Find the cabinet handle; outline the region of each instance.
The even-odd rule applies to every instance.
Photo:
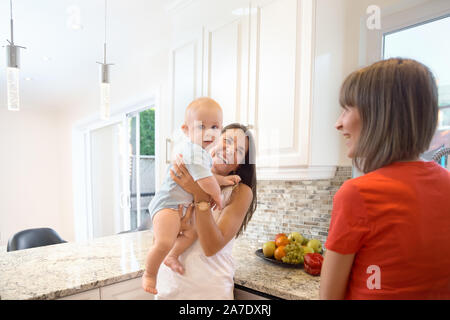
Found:
[[[170,164],[170,161],[168,155],[168,149],[169,151],[168,145],[171,141],[172,143],[171,139],[167,138],[166,139],[166,164]]]

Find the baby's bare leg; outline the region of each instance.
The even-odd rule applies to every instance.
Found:
[[[187,248],[191,246],[193,242],[197,239],[197,234],[194,229],[190,229],[185,231],[177,237],[176,242],[164,261],[164,264],[171,268],[175,272],[182,274],[184,274],[184,268],[179,261],[178,258]]]
[[[169,209],[163,209],[157,213],[153,219],[153,228],[154,242],[146,258],[145,271],[142,280],[142,285],[145,291],[153,294],[157,294],[156,285],[156,279],[159,268],[164,259],[173,247],[180,229],[180,218],[177,210]]]

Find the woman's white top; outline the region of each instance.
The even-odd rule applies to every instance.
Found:
[[[157,287],[158,293],[155,299],[186,300],[233,300],[234,278],[235,267],[232,255],[232,251],[234,240],[234,236],[221,250],[211,257],[206,257],[199,241],[197,240],[178,258],[184,267],[185,271],[183,275],[173,271],[162,263],[159,270],[157,278]],[[229,203],[232,191],[235,187],[227,187],[222,190],[225,207]],[[218,221],[221,211],[215,209],[212,213],[216,222]]]

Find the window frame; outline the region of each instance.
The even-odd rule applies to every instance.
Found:
[[[404,10],[388,13],[381,12],[381,29],[371,30],[364,28],[365,32],[362,35],[362,42],[366,43],[365,49],[366,49],[360,62],[363,65],[369,65],[383,59],[384,47],[384,36],[389,34],[437,20],[450,16],[450,2],[447,0],[435,0]],[[368,17],[364,16],[364,20]]]

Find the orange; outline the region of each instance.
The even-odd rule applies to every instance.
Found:
[[[285,233],[280,233],[276,234],[274,242],[275,241],[280,237],[282,236],[286,236],[286,234]]]
[[[280,260],[286,255],[285,250],[284,251],[285,246],[280,246],[275,250],[274,255],[274,256],[276,260]]]
[[[281,236],[276,239],[275,243],[277,247],[284,246],[290,243],[290,239],[289,241],[288,237],[284,236]]]

